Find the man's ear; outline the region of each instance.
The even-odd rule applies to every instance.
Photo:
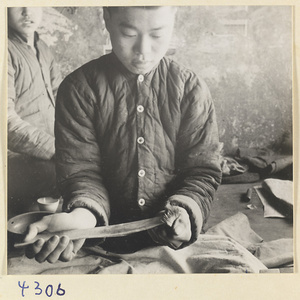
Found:
[[[110,31],[110,23],[111,15],[108,9],[109,8],[104,7],[103,10],[103,16],[105,23],[106,28],[109,33]]]

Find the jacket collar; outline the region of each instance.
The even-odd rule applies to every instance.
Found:
[[[28,41],[26,37],[25,37],[15,30],[9,27],[8,30],[8,37],[9,39],[18,41],[18,42],[27,44]],[[34,32],[34,43],[36,44],[39,40],[39,34],[36,32]]]
[[[127,80],[137,80],[139,74],[135,74],[131,72],[123,65],[113,51],[110,55],[112,64],[113,64],[116,69],[118,69]],[[145,74],[143,74],[144,78],[144,83],[146,84],[151,82],[153,75],[155,72],[159,64],[159,62],[151,71]]]

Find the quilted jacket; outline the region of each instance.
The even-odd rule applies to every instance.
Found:
[[[54,134],[55,99],[58,87],[61,81],[61,75],[50,50],[44,42],[39,37],[37,33],[35,35],[35,41],[37,52],[37,56],[24,39],[16,32],[10,29],[8,35],[8,135],[8,149],[14,152],[25,154],[41,159],[49,159],[55,154]]]
[[[207,86],[190,71],[183,68],[173,61],[164,57],[152,71],[145,75],[136,75],[131,73],[120,63],[115,55],[112,53],[88,63],[69,75],[63,82],[58,91],[55,128],[57,169],[58,182],[65,201],[65,210],[69,211],[76,207],[87,207],[97,216],[99,225],[127,222],[153,216],[165,207],[167,201],[185,208],[189,214],[192,228],[192,239],[182,247],[195,241],[208,216],[211,202],[221,179],[218,134],[214,106]]]

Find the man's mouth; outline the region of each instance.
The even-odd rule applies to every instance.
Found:
[[[150,61],[133,61],[133,65],[137,66],[138,67],[145,67],[149,65],[150,63]]]
[[[30,25],[34,23],[35,22],[29,19],[25,19],[21,22],[26,25]]]

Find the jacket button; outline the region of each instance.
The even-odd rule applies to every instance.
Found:
[[[145,199],[142,198],[138,200],[138,203],[140,206],[144,206],[145,204]]]
[[[140,177],[144,177],[145,175],[145,171],[144,170],[140,170],[138,173],[139,178]]]
[[[144,111],[144,107],[142,105],[138,105],[137,107],[137,111],[140,112],[140,113]]]
[[[144,80],[144,76],[143,75],[139,75],[138,77],[138,81],[141,82],[145,81]]]
[[[139,144],[143,144],[144,142],[144,138],[143,137],[139,137],[137,140],[137,141]]]

